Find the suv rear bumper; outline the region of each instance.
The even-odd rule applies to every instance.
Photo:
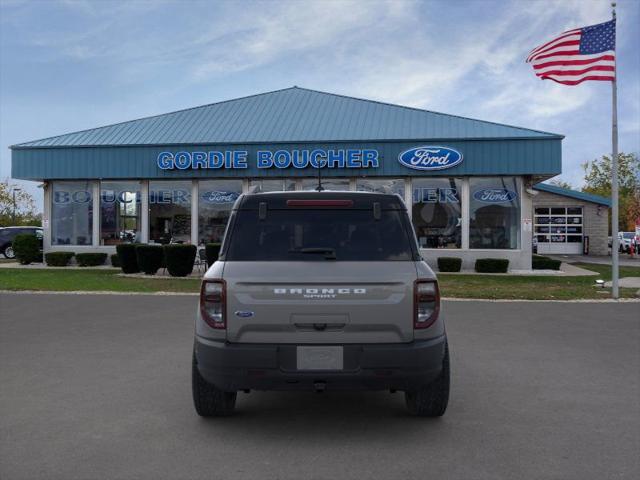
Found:
[[[445,350],[446,335],[437,338],[402,344],[344,344],[344,369],[340,371],[301,371],[296,368],[296,344],[235,344],[196,337],[195,346],[195,357],[199,372],[206,381],[225,391],[252,390],[313,390],[320,386],[329,390],[416,390],[432,382],[441,372]]]

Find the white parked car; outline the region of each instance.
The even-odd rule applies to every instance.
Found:
[[[619,246],[620,252],[629,252],[631,244],[634,240],[635,236],[635,232],[618,232],[619,240]]]

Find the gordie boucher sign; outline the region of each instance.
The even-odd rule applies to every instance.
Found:
[[[252,158],[247,150],[205,151],[179,151],[175,153],[166,151],[159,154],[156,161],[159,169],[166,170],[233,169],[248,169],[251,163],[259,169],[304,169],[308,168],[355,169],[378,168],[380,164],[380,155],[377,149],[301,149],[299,150],[258,150]],[[461,163],[463,159],[462,154],[452,148],[436,146],[420,146],[403,151],[398,157],[399,163],[411,169],[428,171],[451,168]]]

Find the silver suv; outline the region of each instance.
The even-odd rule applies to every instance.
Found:
[[[437,278],[420,256],[415,235],[403,201],[396,195],[358,192],[324,192],[248,193],[237,200],[230,217],[218,261],[213,264],[204,277],[196,320],[192,375],[192,390],[196,412],[202,416],[222,416],[233,412],[238,391],[261,390],[404,390],[408,411],[419,416],[441,416],[445,412],[449,394],[449,355]]]

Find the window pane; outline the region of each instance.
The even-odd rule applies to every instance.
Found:
[[[535,210],[535,214],[548,215],[549,213],[549,208],[541,207],[537,207]]]
[[[551,208],[551,214],[554,215],[565,215],[566,213],[566,209],[563,207],[553,207],[555,208]]]
[[[249,193],[254,193],[276,191],[283,191],[284,183],[284,179],[253,179],[249,181]]]
[[[349,179],[339,178],[332,178],[322,177],[321,179],[322,187],[326,190],[349,190]],[[318,188],[318,178],[304,178],[302,181],[302,190],[307,191],[312,191]]]
[[[549,241],[549,236],[545,235],[537,235],[537,241],[543,243],[548,243]]]
[[[135,242],[140,241],[140,217],[141,205],[140,182],[102,182],[100,197],[101,233],[101,245],[113,245],[121,243]]]
[[[580,234],[579,236],[573,235],[568,235],[567,238],[567,242],[570,243],[578,243],[582,242],[582,237]]]
[[[215,243],[221,243],[225,228],[232,208],[235,202],[242,192],[242,180],[236,179],[231,180],[221,180],[199,181],[198,221],[199,223],[198,244]],[[270,187],[275,187],[274,182],[278,182],[282,191],[283,180],[257,180]]]
[[[415,230],[421,248],[461,248],[461,199],[462,183],[460,179],[450,178],[413,178],[412,202],[412,219]]]
[[[403,179],[356,179],[356,190],[361,191],[385,193],[396,194],[400,195],[404,203],[404,194],[405,190],[404,185],[405,183]]]
[[[570,215],[582,215],[582,208],[580,207],[570,207],[568,208],[567,209],[567,214]]]
[[[54,182],[52,192],[51,233],[51,241],[53,245],[92,245],[93,202],[91,182]]]
[[[549,233],[549,227],[547,226],[536,226],[535,230],[537,234],[538,233]]]
[[[582,233],[582,227],[580,226],[567,226],[567,233]]]
[[[380,220],[374,220],[372,210],[334,209],[317,209],[311,210],[292,209],[288,210],[268,210],[266,219],[258,221],[258,212],[254,210],[243,210],[237,211],[226,254],[227,261],[332,261],[412,261],[411,234],[409,224],[405,220],[406,212],[396,210],[382,210]]]
[[[536,217],[534,221],[538,224],[549,224],[550,222],[550,217]]]
[[[515,177],[498,177],[494,178],[470,178],[470,248],[483,249],[518,249],[520,233],[520,201],[518,191],[517,181]]]
[[[582,224],[582,217],[567,217],[567,223],[570,224]]]
[[[191,181],[150,181],[149,186],[149,241],[153,243],[191,243]]]

